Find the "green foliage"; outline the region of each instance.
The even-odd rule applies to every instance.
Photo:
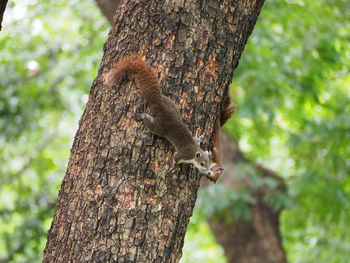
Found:
[[[239,219],[250,220],[251,218],[251,206],[256,203],[256,193],[261,192],[267,193],[264,197],[264,201],[277,211],[285,207],[292,207],[292,202],[288,195],[279,189],[280,183],[278,180],[270,177],[263,176],[261,172],[251,164],[242,162],[235,167],[231,166],[224,167],[226,171],[225,176],[230,178],[230,185],[224,184],[220,182],[216,184],[211,184],[207,187],[201,190],[196,205],[196,212],[204,218],[204,219],[214,215],[217,220],[224,219],[226,220],[228,224],[233,220]]]
[[[90,2],[71,2],[67,1],[41,2],[33,0],[29,1],[10,1],[6,10],[3,28],[0,34],[0,161],[0,246],[0,262],[40,262],[46,241],[47,231],[51,223],[58,190],[66,168],[73,136],[77,127],[77,121],[82,113],[82,108],[87,99],[87,93],[95,75],[102,56],[102,47],[107,35],[108,23],[101,15],[98,9]]]
[[[225,263],[226,261],[223,250],[220,246],[216,244],[215,240],[205,219],[198,213],[194,213],[191,219],[185,239],[183,250],[183,255],[180,261],[182,263],[195,263],[199,262],[214,263]]]

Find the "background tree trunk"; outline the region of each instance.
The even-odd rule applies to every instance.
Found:
[[[276,263],[286,263],[286,258],[282,246],[279,231],[279,215],[280,211],[274,211],[263,199],[264,195],[269,191],[274,191],[270,189],[259,189],[254,194],[256,202],[251,208],[252,220],[245,220],[241,219],[237,220],[232,215],[230,223],[222,219],[218,221],[214,214],[209,220],[209,224],[218,243],[222,245],[229,263],[259,263],[263,262]],[[225,164],[230,164],[231,173],[235,172],[235,166],[242,162],[247,162],[247,160],[237,146],[227,135],[223,133],[221,137],[221,155]],[[280,181],[279,189],[285,191],[282,180],[273,172],[258,166],[257,167],[264,177],[270,177]],[[227,173],[221,177],[222,182],[229,188],[240,182],[234,182]],[[229,209],[227,209],[227,213],[231,214]]]
[[[104,48],[105,53],[97,77],[92,86],[89,99],[73,144],[68,168],[59,193],[54,219],[49,234],[43,262],[177,262],[180,257],[185,233],[195,202],[200,176],[185,164],[177,175],[167,172],[172,162],[173,148],[168,142],[153,135],[140,123],[135,122],[129,113],[146,111],[145,103],[137,93],[135,85],[130,81],[124,81],[117,90],[102,85],[102,73],[123,56],[142,50],[151,64],[157,68],[164,93],[175,101],[181,110],[185,122],[193,132],[197,127],[201,127],[208,143],[235,68],[264,1],[224,1],[220,4],[216,1],[123,1],[118,9],[115,20]]]

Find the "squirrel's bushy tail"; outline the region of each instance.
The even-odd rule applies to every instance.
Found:
[[[212,160],[215,165],[211,168],[213,172],[213,174],[209,179],[215,182],[219,179],[224,170],[222,167],[221,161],[220,150],[220,127],[224,125],[227,121],[229,119],[230,119],[235,110],[235,105],[231,103],[231,97],[229,93],[228,93],[224,102],[220,117],[216,125],[216,130],[213,137],[213,142],[214,146],[212,152]]]
[[[219,156],[220,140],[219,135],[220,131],[220,127],[222,127],[232,116],[234,112],[236,107],[235,105],[231,103],[231,97],[230,93],[228,93],[225,99],[222,110],[221,111],[220,117],[216,125],[216,130],[213,137],[214,146],[213,151],[213,159],[215,163],[219,163],[220,165],[220,154]]]
[[[135,79],[138,88],[141,95],[146,99],[148,103],[153,104],[158,104],[162,94],[160,89],[156,71],[150,66],[145,64],[141,55],[137,56],[128,56],[123,58],[118,62],[114,64],[110,70],[104,76],[104,84],[111,86],[127,72],[131,73]]]
[[[220,118],[220,126],[223,126],[227,121],[227,120],[231,118],[235,110],[236,106],[237,105],[232,104],[231,101],[231,97],[230,93],[228,93],[225,99],[221,113]]]

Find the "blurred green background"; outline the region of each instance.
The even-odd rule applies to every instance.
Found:
[[[231,92],[238,111],[224,128],[238,144],[248,158],[275,171],[285,179],[292,202],[281,213],[281,232],[283,244],[289,262],[350,262],[350,21],[350,4],[348,0],[272,0],[265,3],[253,33],[248,42],[233,80]],[[57,194],[67,166],[70,148],[101,58],[103,45],[106,40],[110,26],[94,2],[69,0],[45,1],[32,0],[24,1],[15,0],[8,2],[0,38],[0,262],[40,262],[46,242],[46,234],[52,220]],[[226,262],[222,248],[217,245],[209,229],[202,206],[197,206],[186,236],[183,256],[181,262]],[[206,199],[206,208],[226,201],[225,195],[221,195],[216,199]],[[206,192],[199,196],[198,202],[205,198]]]

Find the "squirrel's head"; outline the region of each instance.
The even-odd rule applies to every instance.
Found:
[[[221,164],[213,163],[212,156],[211,152],[205,151],[199,150],[201,151],[197,151],[195,157],[194,166],[199,169],[200,173],[205,174],[210,181],[216,182],[224,171],[224,167],[223,169],[220,165]]]
[[[207,178],[215,183],[219,178],[223,172],[225,170],[219,164],[213,163],[212,163],[207,174]]]
[[[210,155],[208,151],[204,151],[200,149],[195,153],[194,164],[194,165],[201,173],[206,174],[208,173],[211,163],[210,162]]]

